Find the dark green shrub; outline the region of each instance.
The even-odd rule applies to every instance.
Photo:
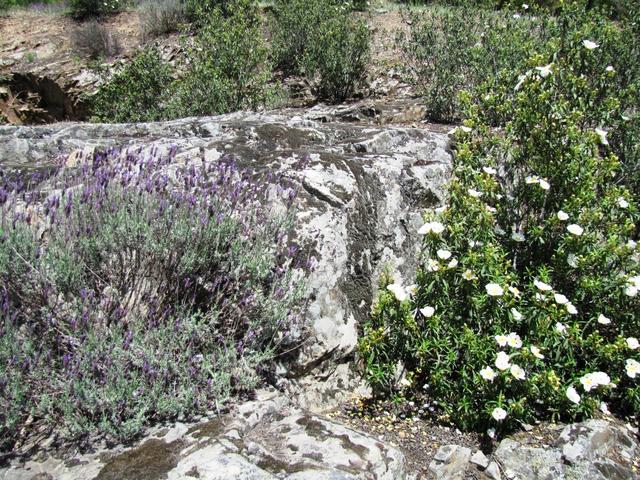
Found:
[[[129,440],[150,423],[202,414],[220,409],[233,394],[251,390],[270,369],[270,361],[279,348],[292,348],[293,333],[301,327],[304,278],[290,241],[294,190],[279,182],[281,214],[269,212],[267,198],[274,200],[263,179],[238,169],[228,156],[213,164],[198,161],[175,162],[175,148],[164,154],[150,149],[91,155],[73,171],[63,170],[32,190],[19,181],[0,185],[0,448],[10,450],[15,440],[36,431],[55,428],[60,437],[70,439],[99,434],[109,440]]]
[[[164,107],[163,102],[168,88],[172,81],[171,70],[170,66],[163,61],[159,49],[153,46],[142,50],[104,85],[100,89],[92,100],[94,120],[108,122],[133,122],[161,120],[164,116]]]
[[[181,76],[172,86],[167,107],[167,116],[172,117],[219,114],[242,109],[255,109],[264,104],[269,96],[268,81],[271,75],[267,49],[259,20],[252,11],[241,10],[226,18],[220,11],[214,11],[209,17],[209,21],[196,35],[193,46],[189,48],[185,64],[180,68]]]
[[[559,36],[533,47],[526,65],[518,72],[506,71],[463,96],[466,125],[456,130],[454,169],[446,208],[428,212],[424,228],[425,242],[415,286],[409,287],[383,278],[382,291],[360,344],[369,382],[379,394],[393,392],[418,401],[438,401],[438,418],[467,429],[509,431],[542,420],[573,420],[608,411],[635,421],[640,417],[640,350],[638,346],[640,271],[637,224],[640,214],[621,152],[635,148],[624,129],[637,128],[637,111],[625,103],[635,96],[635,87],[624,79],[624,65],[617,66],[614,51],[623,57],[630,39],[625,26],[572,9],[563,11]]]
[[[341,1],[299,0],[277,0],[274,5],[271,26],[274,59],[278,67],[287,73],[305,75],[318,95],[332,101],[341,101],[353,93],[365,78],[370,49],[368,28],[364,20],[356,20],[349,15],[349,9]]]
[[[117,13],[123,10],[128,4],[128,0],[69,0],[68,3],[71,15],[75,18],[80,19],[84,19],[90,17],[95,17],[104,15]]]

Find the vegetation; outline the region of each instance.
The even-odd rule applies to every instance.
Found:
[[[37,427],[59,427],[68,437],[79,438],[98,433],[115,440],[128,440],[150,422],[204,413],[221,407],[232,395],[253,388],[280,346],[291,343],[291,333],[300,326],[304,282],[288,238],[292,212],[277,215],[269,212],[262,180],[238,169],[228,157],[213,165],[190,161],[169,173],[176,152],[139,151],[98,153],[72,170],[63,170],[29,189],[22,182],[11,182],[0,187],[0,383],[0,448],[10,448],[27,422]],[[296,192],[281,183],[282,203],[290,206]]]
[[[572,5],[559,12],[557,34],[543,42],[528,42],[526,67],[506,65],[463,97],[464,125],[456,130],[456,153],[447,206],[427,213],[421,232],[426,238],[415,285],[400,285],[389,276],[382,280],[382,290],[360,344],[368,380],[379,394],[395,394],[405,398],[427,397],[438,402],[440,418],[467,429],[507,431],[545,419],[570,420],[600,413],[636,417],[640,416],[640,352],[637,340],[640,278],[637,222],[640,213],[634,199],[637,191],[638,79],[637,64],[628,60],[638,53],[638,37],[630,34],[637,25],[611,22]],[[503,35],[503,42],[521,38]]]
[[[120,42],[117,36],[112,32],[108,26],[94,20],[79,25],[72,33],[72,39],[75,49],[90,59],[94,60],[102,58],[108,58],[116,56],[121,50]]]
[[[146,39],[179,31],[182,26],[188,22],[187,11],[185,4],[180,0],[146,0],[139,5],[138,10],[140,19],[142,36]]]

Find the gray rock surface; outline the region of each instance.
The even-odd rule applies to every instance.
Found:
[[[465,478],[465,474],[471,457],[471,449],[457,445],[445,445],[437,451],[433,461],[429,464],[429,469],[437,480],[461,480]]]
[[[287,386],[291,394],[297,396],[302,407],[318,411],[336,404],[357,390],[360,380],[347,364],[356,346],[358,325],[367,317],[382,272],[386,267],[408,280],[413,276],[420,239],[417,234],[424,208],[440,203],[451,166],[447,135],[421,129],[324,122],[344,114],[343,108],[316,108],[306,111],[287,111],[283,113],[237,113],[215,117],[192,118],[160,123],[107,125],[101,124],[63,123],[46,126],[0,126],[0,166],[6,170],[44,169],[55,160],[73,166],[96,149],[111,147],[154,149],[162,151],[177,148],[177,163],[190,156],[215,163],[223,154],[232,154],[242,167],[282,174],[299,187],[297,236],[317,260],[316,268],[308,280],[311,297],[307,320],[311,330],[296,362],[282,365],[278,372],[289,379]]]
[[[72,461],[57,460],[51,457],[43,461],[31,460],[21,464],[16,461],[9,469],[0,469],[0,480],[32,480],[35,475],[46,474],[56,480],[137,480],[163,478],[170,480],[197,478],[204,480],[398,480],[408,478],[403,453],[373,438],[340,425],[324,417],[304,411],[293,405],[289,399],[272,391],[261,391],[257,400],[243,404],[230,414],[191,425],[176,424],[170,428],[157,427],[140,443],[130,448],[120,448],[75,456]]]

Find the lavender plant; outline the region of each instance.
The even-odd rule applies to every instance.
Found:
[[[32,189],[20,181],[7,182],[0,190],[0,442],[2,449],[19,444],[31,427],[59,428],[65,436],[78,439],[101,431],[110,440],[129,440],[150,422],[203,413],[221,407],[232,395],[252,389],[269,368],[269,361],[285,344],[289,347],[300,327],[304,303],[303,269],[297,247],[289,239],[295,191],[276,178],[267,183],[240,169],[226,156],[218,164],[196,161],[176,162],[174,149],[165,153],[156,150],[98,153],[73,170],[61,169]],[[282,205],[282,214],[275,214],[265,207],[267,200]]]

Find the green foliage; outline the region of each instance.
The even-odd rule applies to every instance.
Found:
[[[545,44],[534,45],[526,65],[519,71],[504,70],[497,78],[491,78],[471,94],[462,95],[466,126],[457,129],[453,177],[448,188],[448,207],[427,213],[421,264],[414,287],[401,286],[387,277],[360,344],[368,380],[378,393],[400,391],[407,397],[427,397],[439,402],[438,416],[463,428],[481,430],[491,427],[504,431],[514,430],[522,423],[548,419],[570,420],[592,416],[601,409],[637,419],[640,414],[640,357],[637,345],[640,275],[637,223],[640,215],[632,189],[638,188],[629,172],[630,138],[637,138],[637,110],[631,107],[637,94],[637,76],[624,63],[630,53],[628,27],[586,14],[585,10],[569,8],[560,19],[559,35]]]
[[[93,111],[94,119],[98,121],[115,122],[128,122],[161,120],[164,116],[162,100],[172,80],[170,67],[162,59],[158,48],[152,46],[142,50],[100,89],[93,100]]]
[[[219,114],[246,108],[255,109],[266,102],[270,93],[267,83],[272,75],[268,59],[268,50],[265,44],[259,19],[253,11],[241,10],[226,18],[220,11],[214,11],[209,17],[209,22],[200,30],[195,38],[193,46],[189,49],[185,65],[180,68],[181,77],[172,87],[167,107],[167,116],[172,117]]]
[[[277,0],[274,6],[271,26],[274,57],[277,65],[286,72],[305,75],[318,95],[331,101],[340,101],[345,99],[357,89],[365,78],[370,49],[369,42],[369,32],[365,21],[352,18],[346,5],[339,1],[299,0]]]
[[[68,6],[71,14],[74,18],[81,19],[89,17],[94,17],[117,13],[126,8],[128,4],[128,0],[69,0]]]

